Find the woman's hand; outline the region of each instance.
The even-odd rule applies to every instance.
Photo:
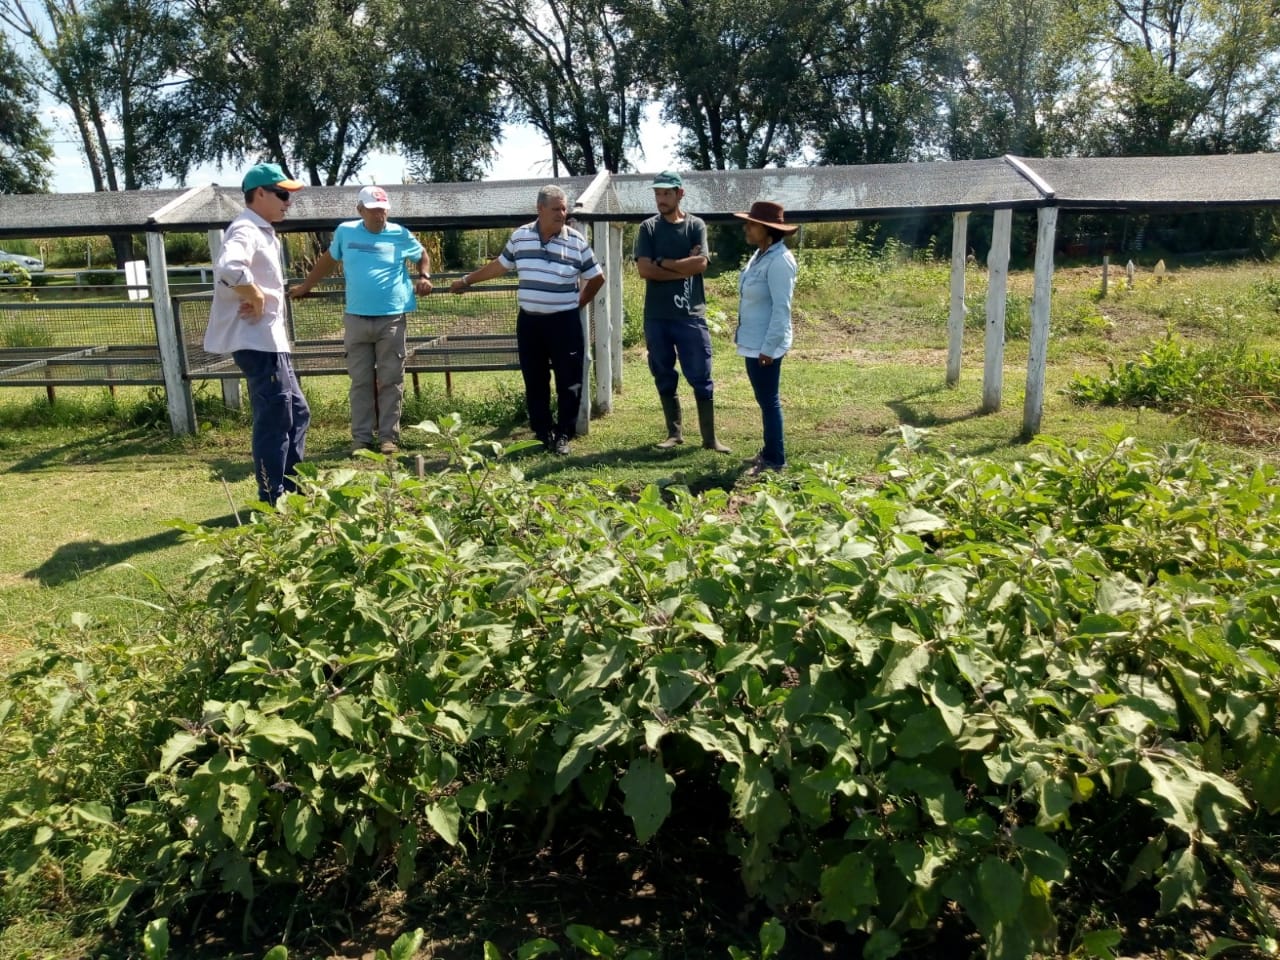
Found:
[[[770,366],[773,362],[773,358],[767,354],[761,353],[759,356],[759,362],[761,366]]]

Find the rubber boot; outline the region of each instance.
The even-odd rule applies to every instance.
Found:
[[[714,413],[714,397],[697,398],[697,410],[703,448],[722,453],[729,453],[732,449],[717,440],[715,432]]]
[[[682,414],[678,396],[664,397],[660,397],[666,423],[667,437],[656,445],[661,449],[669,449],[684,443],[682,431]]]

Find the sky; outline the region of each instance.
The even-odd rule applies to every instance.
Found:
[[[505,124],[495,159],[483,179],[500,180],[551,177],[550,149],[545,139],[531,126]],[[56,107],[47,107],[45,121],[54,131],[54,155],[51,188],[56,193],[90,192],[94,188],[67,110]],[[638,172],[655,172],[677,165],[674,159],[676,129],[661,122],[658,105],[650,105],[643,118],[640,129],[641,147],[627,155]],[[360,183],[397,184],[403,182],[408,162],[394,154],[375,153],[370,156],[359,176]],[[199,167],[188,175],[187,186],[197,186],[209,183],[236,184],[240,176],[239,168],[221,171],[212,167]],[[165,182],[163,186],[177,186],[176,182]]]

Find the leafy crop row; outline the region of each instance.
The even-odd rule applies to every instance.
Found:
[[[910,433],[872,482],[826,464],[744,492],[649,489],[628,500],[598,485],[559,489],[532,484],[454,425],[435,433],[453,468],[427,480],[351,469],[324,475],[267,519],[227,532],[190,529],[209,551],[172,631],[139,647],[105,646],[83,657],[46,650],[13,673],[0,715],[0,845],[10,886],[72,876],[83,898],[99,897],[108,916],[190,916],[207,897],[232,894],[250,909],[263,891],[298,890],[315,874],[335,868],[364,883],[389,872],[407,889],[435,870],[445,846],[464,845],[500,810],[546,829],[621,808],[640,843],[660,843],[683,804],[696,803],[718,846],[736,857],[745,889],[781,916],[853,931],[869,958],[924,944],[957,904],[994,958],[1073,946],[1085,931],[1068,922],[1096,891],[1155,887],[1162,912],[1194,906],[1211,877],[1233,877],[1251,900],[1259,943],[1276,935],[1257,888],[1234,847],[1233,822],[1251,809],[1280,810],[1276,697],[1280,660],[1280,488],[1270,467],[1246,471],[1207,462],[1196,447],[1144,452],[1119,437],[1084,451],[1044,442],[1015,467],[922,454]]]

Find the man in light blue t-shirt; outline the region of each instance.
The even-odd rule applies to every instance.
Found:
[[[390,201],[383,187],[369,186],[360,189],[357,206],[360,219],[341,223],[335,231],[329,249],[322,253],[304,281],[290,290],[290,298],[304,297],[341,262],[345,276],[344,346],[349,374],[353,453],[372,446],[375,424],[382,454],[393,454],[398,450],[406,350],[406,312],[416,309],[415,295],[431,292],[429,255],[408,229],[388,221]],[[411,278],[408,263],[415,264],[416,276]]]

